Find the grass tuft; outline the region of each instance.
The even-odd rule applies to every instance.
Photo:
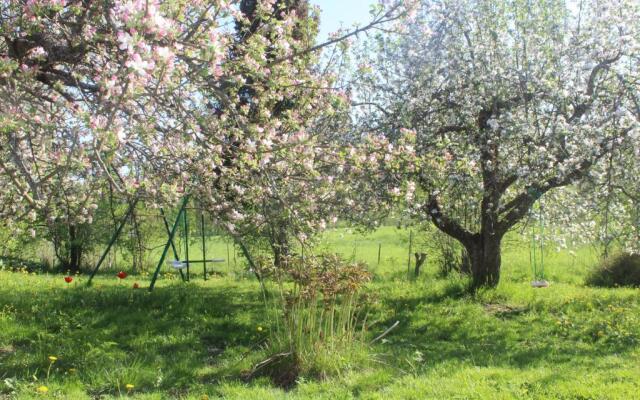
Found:
[[[360,293],[366,283],[370,281],[370,274],[363,263],[345,262],[337,255],[326,255],[321,257],[291,258],[281,266],[261,270],[261,276],[268,276],[273,287],[271,299],[265,298],[266,312],[273,318],[265,350],[269,356],[254,367],[247,377],[269,375],[275,384],[284,388],[291,388],[299,378],[323,379],[339,375],[346,367],[367,357],[356,357],[365,353],[366,321],[362,313]]]

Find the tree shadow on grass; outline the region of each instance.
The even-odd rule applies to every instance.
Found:
[[[134,383],[138,391],[180,391],[199,383],[215,383],[238,375],[238,365],[246,354],[251,353],[266,336],[256,331],[256,326],[265,322],[261,294],[256,286],[225,283],[214,287],[202,287],[183,283],[158,288],[152,293],[123,286],[35,290],[27,288],[12,291],[0,288],[0,304],[11,304],[14,331],[8,336],[0,332],[0,344],[13,350],[0,354],[0,377],[14,377],[27,381],[34,375],[43,380],[49,365],[48,355],[59,357],[52,369],[51,379],[66,379],[70,367],[78,370],[78,377],[91,394],[117,394],[117,384]],[[390,326],[398,319],[401,325],[384,338],[389,342],[376,344],[375,352],[384,354],[385,362],[406,371],[406,360],[420,351],[419,368],[429,369],[441,364],[465,362],[477,366],[531,367],[541,364],[572,363],[598,369],[597,358],[615,353],[622,354],[636,348],[635,341],[605,343],[570,333],[564,338],[547,311],[539,314],[528,308],[506,316],[488,312],[486,306],[469,294],[463,282],[440,282],[430,286],[400,287],[395,283],[375,287],[381,293],[379,316],[383,326]]]
[[[24,267],[30,272],[39,271],[46,271],[47,267],[43,263],[33,260],[19,257],[11,256],[0,256],[0,263],[5,266],[9,269],[18,269]]]
[[[563,363],[592,364],[594,359],[614,354],[623,354],[637,349],[638,344],[634,340],[605,342],[588,335],[586,331],[565,333],[558,327],[550,314],[538,313],[528,307],[513,307],[506,305],[502,308],[518,310],[516,312],[496,313],[467,291],[465,287],[454,283],[422,293],[418,292],[396,298],[385,298],[384,304],[387,317],[382,324],[389,327],[397,320],[401,323],[386,339],[387,343],[378,345],[380,353],[387,354],[388,361],[403,370],[418,350],[421,367],[428,368],[445,363],[465,362],[479,367],[492,366],[525,368],[547,363]]]
[[[52,368],[52,378],[60,378],[68,374],[69,369],[75,369],[91,393],[117,393],[116,384],[135,380],[136,388],[165,389],[185,387],[203,378],[199,372],[214,363],[230,348],[248,349],[261,339],[254,328],[262,321],[264,308],[258,291],[230,286],[209,288],[192,285],[176,286],[158,288],[153,292],[113,286],[71,290],[48,291],[46,297],[30,298],[23,293],[0,291],[0,303],[12,304],[15,309],[13,316],[16,325],[20,327],[20,334],[8,339],[15,350],[0,362],[0,377],[15,377],[27,379],[34,375],[44,380],[49,363],[47,356],[54,355],[58,358]]]

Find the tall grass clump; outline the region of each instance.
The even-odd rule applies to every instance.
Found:
[[[621,286],[640,287],[640,254],[621,253],[604,260],[602,264],[596,267],[588,276],[586,280],[587,284],[592,286],[609,287],[617,287]]]
[[[372,278],[364,263],[347,263],[336,255],[325,255],[320,257],[289,258],[279,267],[271,267],[267,270],[262,269],[262,275],[268,278],[269,295],[265,297],[265,305],[271,319],[271,326],[265,348],[268,357],[253,368],[251,375],[269,376],[278,386],[291,387],[299,376],[319,379],[338,374],[351,364],[360,363],[366,359],[366,348],[364,339],[366,320],[362,303],[361,289]]]

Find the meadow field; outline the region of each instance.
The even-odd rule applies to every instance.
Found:
[[[408,231],[386,227],[366,236],[343,228],[329,233],[324,239],[325,250],[333,250],[368,262],[374,275],[366,290],[366,338],[373,339],[399,320],[396,329],[342,361],[347,367],[323,379],[299,377],[295,385],[286,389],[275,387],[268,378],[246,379],[246,372],[267,356],[263,345],[272,328],[256,278],[245,271],[243,260],[215,265],[216,272],[205,282],[194,268],[191,281],[184,283],[166,267],[153,293],[146,290],[150,276],[141,273],[119,281],[112,269],[98,275],[92,287],[86,287],[87,276],[79,274],[68,285],[61,275],[5,265],[0,275],[0,399],[58,398],[63,399],[125,398],[148,399],[313,399],[633,399],[640,393],[639,375],[640,303],[637,289],[620,288],[606,289],[585,287],[584,277],[597,261],[596,252],[588,247],[572,253],[547,249],[545,271],[551,287],[540,289],[530,287],[529,253],[519,237],[514,236],[505,245],[503,279],[497,289],[468,293],[464,279],[454,276],[439,278],[435,258],[431,258],[418,279],[407,277]],[[212,253],[226,252],[226,242],[211,240]],[[380,243],[381,262],[377,262]]]
[[[640,0],[541,1],[451,0],[102,0],[1,0],[0,13],[0,400],[44,399],[237,400],[312,399],[640,400]]]

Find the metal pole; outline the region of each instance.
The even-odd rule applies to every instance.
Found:
[[[539,273],[540,277],[540,281],[544,279],[544,227],[543,212],[544,212],[542,203],[540,202],[539,206],[540,216],[539,214],[540,222],[540,269]]]
[[[170,233],[170,228],[164,212],[163,208],[160,208],[160,211],[166,231],[169,236]],[[174,240],[170,241],[171,247],[174,254],[174,259],[179,260],[179,254],[173,241]]]
[[[163,208],[160,208],[160,212],[162,216],[163,222],[168,236],[170,237],[170,228],[164,212]],[[180,259],[179,254],[176,248],[174,241],[170,238],[170,242],[174,255],[174,260],[178,260]],[[182,280],[183,282],[187,279],[186,278],[181,268],[179,271]]]
[[[189,255],[189,239],[188,220],[187,209],[185,208],[183,212],[184,221],[185,241],[185,260],[187,264],[186,271],[187,269],[186,277],[187,275],[187,281],[190,281],[190,276]]]
[[[152,291],[155,285],[160,269],[162,266],[166,257],[169,247],[170,247],[176,232],[179,225],[182,214],[186,205],[188,201],[188,196],[185,196],[179,212],[176,219],[174,224],[169,234],[169,239],[164,248],[162,254],[155,271],[153,276],[149,287],[149,291]]]
[[[255,264],[251,255],[249,251],[241,240],[237,237],[235,237],[235,240],[241,248],[242,252],[246,259],[249,264],[250,268],[254,273],[254,274],[259,281],[261,283],[262,283],[262,279],[258,272]]]
[[[411,259],[412,247],[412,243],[413,237],[412,230],[410,230],[409,243],[408,261],[407,266],[407,271],[408,275],[406,276],[410,276]]]
[[[132,213],[136,206],[139,198],[135,198],[124,217],[121,221],[116,231],[112,237],[109,243],[91,274],[87,282],[87,286],[91,285],[92,280],[103,262],[107,256],[111,248],[116,241],[120,234],[129,217]]]
[[[206,256],[205,232],[204,229],[205,229],[204,220],[204,213],[201,213],[201,226],[202,242],[203,262],[203,272],[204,280],[207,280],[207,276],[206,261],[207,257]]]
[[[377,260],[377,264],[378,266],[380,265],[381,255],[381,243],[379,243],[378,254]]]

